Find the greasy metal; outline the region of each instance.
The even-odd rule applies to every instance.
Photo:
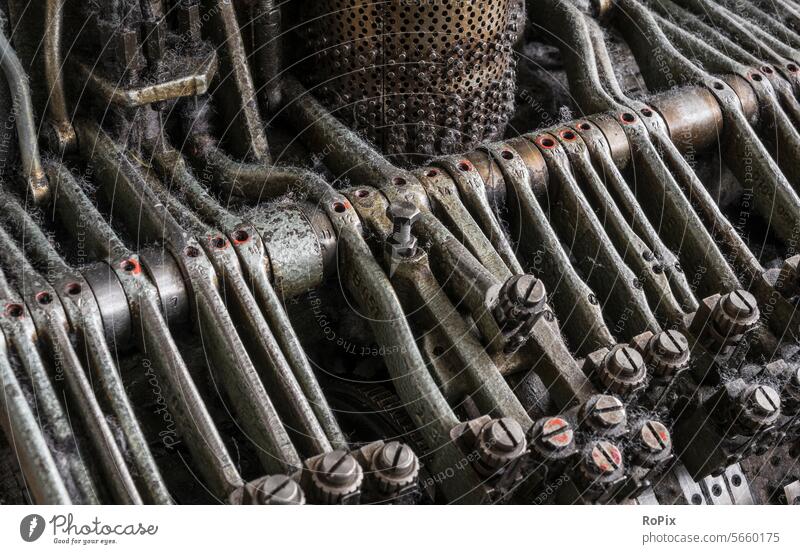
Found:
[[[274,279],[275,274],[286,274],[285,269],[279,268],[275,256],[269,257],[267,244],[254,225],[229,213],[212,198],[193,177],[180,155],[169,147],[155,151],[154,160],[165,175],[169,175],[172,181],[185,195],[191,205],[210,223],[219,227],[227,237],[230,244],[238,255],[243,277],[248,286],[253,289],[253,293],[271,328],[269,334],[273,332],[294,373],[294,377],[286,377],[288,383],[296,378],[302,388],[304,398],[294,399],[298,408],[303,409],[307,400],[327,435],[328,440],[337,448],[345,444],[344,436],[331,411],[290,322],[280,298],[270,281],[270,275]],[[259,320],[260,314],[253,312],[253,317]],[[284,290],[283,299],[291,291]],[[318,437],[324,448],[325,440]],[[219,244],[219,237],[213,242]],[[280,356],[276,349],[273,354]]]
[[[142,502],[122,451],[117,444],[112,430],[82,366],[79,353],[73,344],[66,313],[57,297],[57,293],[29,263],[8,234],[0,227],[0,259],[7,273],[22,285],[20,292],[36,330],[37,340],[46,345],[44,352],[54,359],[59,360],[59,368],[76,405],[79,418],[85,427],[105,480],[110,486],[115,502],[138,504]]]
[[[23,67],[7,43],[2,48],[16,110],[23,112],[21,177],[28,179],[38,140],[55,156],[73,153],[72,109],[80,156],[44,165],[55,194],[43,213],[5,189],[0,234],[0,373],[4,388],[2,428],[19,457],[31,500],[61,502],[172,502],[172,472],[155,464],[167,444],[147,445],[149,427],[131,408],[129,359],[162,386],[192,473],[207,492],[235,503],[302,503],[301,485],[314,503],[417,502],[419,493],[449,502],[534,501],[556,474],[574,477],[547,502],[673,502],[681,489],[687,502],[748,502],[746,475],[757,457],[776,448],[798,451],[796,371],[790,362],[799,327],[796,239],[800,223],[799,9],[796,3],[724,0],[619,0],[615,3],[544,0],[529,12],[534,38],[557,46],[580,117],[498,142],[513,94],[509,43],[522,40],[523,2],[450,6],[474,22],[495,11],[503,16],[468,29],[453,19],[454,33],[431,32],[431,43],[390,68],[359,59],[357,49],[401,22],[399,2],[387,3],[326,34],[313,34],[334,62],[311,69],[309,81],[353,63],[366,70],[343,77],[344,90],[363,79],[377,86],[330,98],[334,81],[305,90],[285,50],[280,7],[268,0],[234,4],[221,0],[181,2],[169,19],[161,2],[142,2],[126,22],[98,13],[90,26],[109,47],[95,62],[80,49],[64,53],[67,72],[61,76],[60,14],[71,6],[49,0],[40,9],[48,35],[34,64],[20,34],[13,36]],[[337,373],[386,379],[371,386],[389,401],[370,414],[369,431],[382,437],[352,452],[346,440],[367,415],[347,403],[342,429],[331,408],[344,386],[319,382],[309,359],[315,342],[295,315],[309,296],[339,292],[365,324],[359,332],[385,356],[351,367],[348,358],[336,359]],[[421,28],[403,31],[370,50],[388,59],[424,30],[434,6],[402,7],[420,15]],[[292,165],[272,165],[259,106],[271,132],[287,122]],[[505,26],[495,45],[465,43],[453,60],[432,58],[433,49]],[[219,434],[231,424],[254,446],[240,470]],[[648,90],[628,92],[617,75],[630,47]],[[468,92],[482,105],[446,95],[471,83],[452,79],[468,68],[484,80]],[[30,96],[52,95],[37,137]],[[550,447],[563,428],[570,431],[569,464]],[[371,30],[351,45],[329,43],[362,23]],[[399,162],[425,158],[425,167],[400,169],[369,144],[368,138]],[[70,107],[63,90],[86,82],[91,93]],[[527,451],[524,432],[533,421],[560,420],[545,437],[535,425]],[[432,479],[416,484],[415,453],[392,438],[407,440]],[[186,339],[205,349],[206,361],[189,360]],[[396,110],[395,82],[406,86],[403,111]],[[664,476],[674,440],[679,462]],[[184,153],[168,146],[175,134],[186,141]],[[488,49],[498,55],[471,59],[468,52]],[[423,89],[434,81],[444,86],[444,96]],[[333,114],[311,95],[343,107]],[[719,175],[695,164],[721,163]],[[245,483],[240,473],[265,476]],[[627,48],[610,48],[622,36]],[[64,418],[74,412],[74,432]]]
[[[4,392],[0,397],[0,416],[5,436],[12,446],[21,466],[32,499],[38,503],[59,504],[72,504],[72,498],[60,473],[38,420],[26,400],[18,378],[11,366],[8,345],[4,331],[0,336],[0,377]]]
[[[218,494],[227,494],[242,484],[242,480],[197,389],[193,379],[161,313],[158,291],[141,272],[125,272],[120,266],[126,259],[138,265],[139,259],[119,239],[63,165],[57,168],[59,180],[59,193],[55,207],[62,221],[68,226],[79,224],[71,215],[79,212],[91,220],[86,226],[87,250],[99,260],[104,260],[113,268],[125,291],[136,331],[136,341],[140,352],[149,360],[172,400],[170,404],[181,436],[185,438],[192,454],[198,461],[198,470],[205,478],[209,487]],[[100,137],[89,134],[93,129],[76,125],[80,146],[89,156],[94,150],[98,155],[94,156],[96,164],[104,160],[98,154],[106,145],[97,144]],[[100,166],[99,173],[110,171],[112,184],[116,182],[119,169],[113,166],[109,169]],[[72,228],[71,233],[85,232],[83,228]]]
[[[386,362],[400,397],[404,401],[411,416],[425,440],[432,457],[431,464],[433,471],[446,471],[459,461],[462,455],[450,439],[450,432],[458,422],[457,417],[439,391],[425,365],[394,289],[378,263],[373,257],[357,228],[345,218],[336,218],[334,222],[338,237],[340,252],[340,265],[348,289],[370,321],[378,341],[386,350]],[[478,485],[478,477],[469,469],[464,469],[461,478],[448,480],[441,486],[445,495],[450,501],[480,501],[482,494]]]
[[[63,60],[61,54],[61,41],[64,0],[46,0],[45,7],[45,31],[42,45],[44,65],[48,92],[48,114],[54,137],[56,142],[55,147],[61,153],[70,153],[75,151],[77,147],[77,137],[69,115],[62,73]]]
[[[215,370],[212,375],[230,398],[230,405],[239,418],[238,422],[257,448],[259,457],[265,470],[275,472],[300,467],[301,461],[245,347],[222,297],[222,290],[231,281],[218,273],[222,267],[212,255],[203,255],[203,243],[183,230],[143,177],[141,171],[98,126],[78,125],[79,138],[97,146],[93,158],[101,177],[108,179],[107,195],[114,186],[113,194],[119,199],[114,205],[122,218],[131,216],[120,208],[126,201],[140,203],[146,207],[141,223],[142,233],[163,240],[165,246],[176,259],[192,291],[192,313],[208,349],[209,360]],[[237,289],[246,290],[243,284]]]
[[[490,206],[484,182],[472,164],[468,161],[456,156],[439,158],[432,162],[434,166],[442,168],[450,175],[458,190],[460,198],[478,223],[494,248],[501,257],[512,273],[517,274],[524,273],[508,238],[504,232],[498,218]]]
[[[5,212],[17,231],[24,239],[22,243],[30,260],[40,266],[48,268],[48,276],[52,276],[51,283],[86,354],[86,362],[110,409],[114,414],[125,441],[128,451],[146,490],[142,492],[150,502],[171,503],[171,497],[150,451],[125,389],[114,357],[105,338],[103,322],[92,290],[79,271],[66,264],[31,218],[9,194]]]
[[[271,158],[263,122],[258,111],[255,89],[247,60],[247,55],[239,28],[233,3],[227,0],[202,0],[202,19],[209,19],[212,23],[205,27],[209,33],[219,53],[221,70],[217,74],[217,80],[213,85],[212,95],[227,97],[228,101],[218,102],[229,126],[217,130],[226,137],[234,154],[240,158],[269,164]]]
[[[407,313],[413,314],[413,319],[423,324],[425,329],[439,329],[444,343],[441,349],[454,355],[459,361],[467,381],[461,388],[465,388],[470,395],[474,395],[484,411],[511,417],[528,428],[532,422],[493,362],[480,343],[469,331],[468,327],[444,292],[443,285],[437,281],[428,263],[428,255],[418,251],[399,260],[391,280]],[[382,203],[380,193],[373,189],[369,195],[359,197],[353,190],[349,196],[354,207],[371,231],[384,240],[389,236],[385,199]],[[484,305],[480,319],[491,318],[488,307]],[[444,235],[446,243],[439,245],[444,249],[453,242],[452,237]],[[437,237],[427,233],[426,237],[436,242]],[[491,344],[497,337],[490,335],[487,339]],[[455,298],[464,298],[456,293]]]
[[[37,131],[28,78],[24,68],[4,31],[0,28],[0,65],[7,81],[13,101],[14,119],[18,136],[25,192],[30,195],[33,202],[37,204],[42,204],[48,201],[50,194],[50,189],[42,166],[38,143]]]
[[[9,349],[13,351],[27,381],[36,391],[36,416],[48,440],[57,448],[61,449],[61,454],[54,459],[60,473],[70,491],[70,495],[76,503],[99,503],[97,487],[85,462],[78,452],[76,438],[64,407],[61,404],[42,352],[37,348],[38,334],[30,313],[18,292],[12,289],[5,276],[4,272],[0,269],[0,303],[6,307],[0,320],[0,327],[8,342]]]
[[[524,256],[525,263],[533,268],[535,273],[543,279],[551,297],[558,318],[562,323],[572,346],[578,353],[584,354],[615,342],[602,317],[599,305],[593,293],[577,273],[558,238],[549,224],[544,210],[529,184],[530,174],[518,155],[512,155],[516,150],[501,147],[491,150],[509,188],[509,203],[517,209],[514,235],[518,237],[520,255]],[[519,148],[537,148],[532,144],[528,143]]]

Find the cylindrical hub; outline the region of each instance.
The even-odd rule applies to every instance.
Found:
[[[430,155],[470,150],[483,141],[496,139],[501,135],[512,112],[514,99],[514,62],[511,47],[522,24],[515,0],[478,0],[467,2],[432,2],[421,0],[393,0],[382,2],[321,0],[308,4],[302,15],[308,23],[301,27],[302,42],[309,50],[309,79],[317,95],[341,119],[363,132],[385,153],[412,161],[415,154]]]

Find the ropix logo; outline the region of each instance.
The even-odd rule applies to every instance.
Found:
[[[41,515],[35,514],[30,514],[23,518],[20,524],[20,534],[22,539],[27,542],[33,542],[41,537],[45,529],[45,520]]]

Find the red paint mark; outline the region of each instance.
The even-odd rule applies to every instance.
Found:
[[[141,272],[141,266],[138,260],[133,257],[122,261],[120,264],[121,269],[127,272],[138,276]]]

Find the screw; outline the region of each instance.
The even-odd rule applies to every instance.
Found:
[[[666,427],[661,422],[652,420],[647,422],[641,427],[640,434],[640,439],[642,444],[653,453],[657,453],[671,447],[671,437]]]
[[[734,319],[752,314],[757,304],[755,299],[752,294],[744,290],[736,290],[723,297],[723,306],[727,314]]]
[[[609,360],[610,369],[617,375],[634,375],[640,370],[644,363],[642,357],[636,350],[629,346],[623,346],[616,349]]]
[[[648,360],[652,365],[656,374],[664,376],[671,373],[687,363],[689,359],[689,345],[688,341],[684,335],[678,331],[674,330],[668,330],[657,334],[651,340],[648,347]]]
[[[413,203],[405,201],[391,203],[387,211],[387,215],[391,218],[393,225],[392,241],[397,245],[402,246],[409,246],[412,242],[411,232],[413,224],[419,219],[421,214],[419,210]]]
[[[513,303],[520,304],[527,308],[535,307],[545,300],[546,294],[545,288],[542,282],[532,275],[526,274],[524,275],[512,277],[513,282],[509,283],[508,292],[509,298]]]
[[[722,340],[724,344],[731,341],[745,333],[757,323],[759,315],[756,299],[749,292],[742,290],[736,290],[722,297],[714,309],[713,315],[717,333],[722,336],[716,340]]]
[[[659,354],[674,359],[679,358],[685,354],[688,349],[688,341],[683,334],[675,330],[669,330],[659,333],[655,338],[655,345]]]
[[[348,452],[341,450],[336,450],[326,454],[318,463],[317,468],[320,480],[329,484],[336,486],[344,486],[349,484],[357,477],[358,471],[358,462]]]
[[[416,457],[411,448],[406,445],[396,441],[392,441],[383,446],[375,460],[376,469],[382,472],[395,476],[405,476],[413,470]]]
[[[609,474],[614,472],[622,465],[622,458],[621,453],[615,445],[607,441],[596,441],[591,449],[589,458],[586,460],[590,469],[595,473],[601,474]]]
[[[494,420],[486,425],[483,430],[484,439],[490,450],[496,449],[505,452],[512,452],[520,444],[525,440],[523,428],[513,418],[503,418]]]
[[[753,412],[763,416],[769,416],[780,410],[780,398],[777,392],[771,387],[763,385],[757,385],[747,396],[747,405]]]
[[[543,425],[540,437],[541,442],[551,449],[560,450],[570,445],[573,442],[574,432],[567,421],[558,417],[553,417],[546,420]]]
[[[609,395],[599,395],[596,400],[588,411],[589,417],[596,423],[605,428],[613,427],[624,422],[626,417],[625,409],[621,401],[616,397]]]
[[[287,475],[272,475],[265,478],[257,487],[257,500],[262,504],[282,505],[293,504],[302,504],[304,500],[302,491],[297,483]]]

